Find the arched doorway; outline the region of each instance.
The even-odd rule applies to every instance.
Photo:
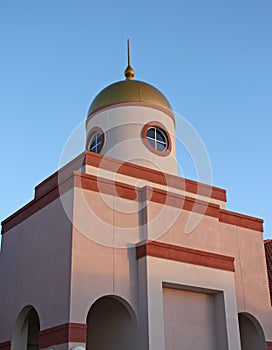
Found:
[[[266,350],[266,344],[264,334],[262,328],[260,324],[255,317],[248,313],[239,313],[238,317],[239,321],[240,336],[241,342],[241,346],[242,350]]]
[[[26,306],[20,313],[17,318],[14,329],[11,344],[11,350],[39,350],[39,338],[40,324],[38,315],[35,309],[31,306]]]
[[[137,328],[135,316],[133,311],[123,299],[112,296],[106,296],[97,300],[91,307],[87,316],[87,339],[86,350],[103,350],[107,349],[116,350],[125,350],[129,349],[132,350],[141,349],[139,339],[137,336]]]

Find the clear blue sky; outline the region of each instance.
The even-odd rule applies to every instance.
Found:
[[[0,210],[1,221],[33,198],[33,187],[57,169],[64,144],[71,133],[85,118],[90,102],[101,89],[112,82],[123,79],[123,71],[126,66],[126,37],[131,39],[132,64],[136,73],[136,78],[153,84],[165,93],[175,110],[189,121],[203,140],[211,160],[213,176],[213,185],[227,189],[228,209],[263,218],[266,238],[272,237],[272,219],[271,210],[272,190],[271,186],[272,112],[272,0],[205,0],[146,1],[34,0],[12,0],[0,2],[0,40],[1,45],[0,66],[1,163]],[[187,154],[180,152],[179,158],[185,177],[198,179]]]

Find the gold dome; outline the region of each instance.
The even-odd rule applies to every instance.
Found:
[[[127,79],[122,81],[117,82],[110,85],[104,89],[96,96],[91,105],[88,112],[88,116],[89,116],[99,110],[112,106],[119,104],[126,103],[126,104],[135,102],[138,103],[149,104],[156,108],[162,109],[171,114],[172,114],[172,108],[166,97],[157,89],[151,85],[144,82],[131,79]]]

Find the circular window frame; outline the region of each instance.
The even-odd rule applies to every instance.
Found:
[[[86,148],[88,152],[96,153],[97,154],[101,153],[102,148],[103,149],[105,142],[105,134],[103,130],[99,127],[96,127],[92,128],[89,134],[86,144],[87,147]],[[91,151],[90,148],[92,141],[92,140],[97,134],[101,135],[102,139],[102,140],[101,144],[100,144],[97,152]]]
[[[141,136],[145,146],[146,146],[148,150],[157,155],[160,156],[164,157],[169,155],[172,149],[172,144],[170,135],[166,128],[163,124],[159,122],[153,121],[154,122],[150,122],[144,125],[141,132]],[[156,150],[156,149],[152,147],[147,138],[147,131],[151,128],[156,128],[160,130],[166,136],[167,140],[167,149],[163,151]]]

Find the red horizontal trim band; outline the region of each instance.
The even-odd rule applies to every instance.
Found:
[[[155,202],[187,210],[205,214],[209,216],[218,217],[219,206],[215,204],[180,195],[162,190],[146,186],[143,190],[139,190],[134,186],[115,181],[108,179],[97,177],[93,175],[83,173],[75,172],[74,185],[76,187],[117,196],[127,199],[134,200],[139,199],[138,195],[139,191],[146,191],[146,199]]]
[[[103,178],[88,174],[84,173],[76,172],[74,174],[74,186],[80,188],[93,191],[112,195],[127,199],[133,200],[137,199],[137,188],[134,186],[115,181],[108,179]]]
[[[64,193],[73,187],[73,178],[72,176],[69,178],[59,186],[57,184],[56,187],[50,189],[50,191],[41,197],[35,198],[31,201],[2,222],[2,235],[6,232],[38,211],[43,208],[56,199],[59,198],[60,194]]]
[[[35,199],[19,210],[2,222],[2,234],[18,224],[59,197],[59,192],[64,193],[73,187],[73,180],[72,171],[86,165],[98,167],[136,178],[142,179],[200,195],[207,196],[224,201],[226,200],[226,192],[225,190],[168,174],[152,169],[130,163],[125,162],[98,154],[89,152],[84,152],[57,172],[52,175],[35,188]],[[215,217],[219,218],[220,222],[238,226],[262,232],[263,230],[262,224],[263,220],[221,209],[216,205],[188,197],[172,194],[171,196],[165,191],[152,188],[152,193],[151,200],[161,203],[177,206],[186,210],[191,210]],[[104,192],[130,199],[137,199],[137,192],[136,188],[130,185],[119,182],[112,182],[109,180],[99,178],[99,183],[96,177],[87,174],[81,173],[81,179],[76,178],[74,186],[95,191],[101,191],[101,186]],[[180,202],[184,202],[183,206]]]
[[[177,194],[172,192],[168,192],[164,190],[150,187],[146,185],[145,189],[146,193],[146,199],[150,201],[156,202],[161,204],[165,204],[169,206],[175,207],[189,211],[200,213],[217,218],[218,218],[220,207],[218,205],[201,200],[190,197]]]
[[[272,350],[272,342],[268,341],[267,343],[266,341],[267,349],[268,350]]]
[[[148,181],[182,190],[203,196],[208,196],[208,197],[226,202],[226,190],[204,184],[191,180],[183,178],[170,174],[164,173],[160,171],[142,166],[127,162],[122,161],[117,159],[90,152],[86,152],[85,157],[85,164],[88,165],[119,173],[120,174],[128,176],[139,179],[147,180]]]
[[[64,178],[60,180],[63,182],[59,185],[53,177],[50,181],[50,189],[48,193],[43,193],[43,196],[38,196],[32,201],[2,222],[2,234],[6,232],[44,207],[56,199],[62,194],[72,188],[77,187],[89,190],[108,194],[132,200],[140,200],[138,196],[139,191],[146,191],[146,198],[151,201],[176,207],[182,209],[199,213],[217,218],[221,222],[262,232],[263,228],[262,226],[263,220],[245,215],[231,212],[220,208],[219,205],[186,196],[147,186],[142,190],[134,186],[120,182],[107,179],[84,173],[76,172],[72,176],[69,173],[60,175]],[[59,177],[58,172],[54,177]]]
[[[87,325],[79,323],[67,323],[40,331],[39,342],[39,348],[44,348],[64,343],[73,342],[86,343],[86,333]]]
[[[250,229],[261,232],[263,232],[263,220],[261,219],[242,214],[220,209],[219,221],[222,222],[233,225],[238,226],[244,227]]]
[[[11,341],[7,341],[0,343],[0,350],[10,350],[11,346]]]
[[[35,199],[36,199],[43,196],[53,189],[57,187],[60,182],[61,182],[68,177],[72,176],[73,172],[76,170],[78,170],[84,166],[85,160],[85,152],[83,152],[69,163],[65,165],[58,171],[54,173],[39,184],[35,187]]]
[[[176,207],[189,211],[200,213],[217,218],[222,222],[250,229],[261,232],[263,232],[263,220],[249,216],[237,213],[235,213],[222,209],[218,205],[190,197],[184,196],[163,190],[147,186],[145,187],[146,193],[146,198],[151,201]],[[75,186],[81,188],[119,196],[123,198],[134,200],[137,199],[137,188],[131,185],[125,184],[123,183],[97,177],[93,175],[80,173],[75,173],[76,178],[75,182]]]
[[[156,241],[147,241],[144,243],[140,243],[136,248],[137,260],[145,256],[151,256],[164,259],[182,262],[197,265],[234,272],[234,257],[227,256],[204,251],[197,250],[174,245]]]

